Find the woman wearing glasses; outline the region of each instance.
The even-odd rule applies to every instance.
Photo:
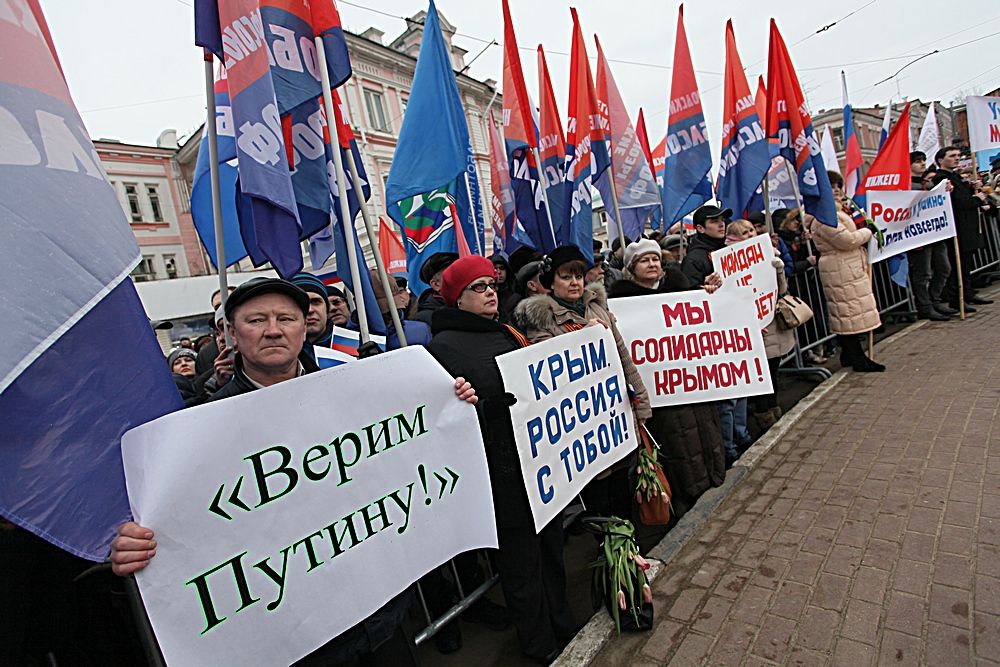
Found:
[[[524,330],[529,340],[534,343],[583,328],[589,324],[599,324],[609,328],[613,334],[624,371],[625,379],[633,393],[633,410],[639,423],[644,423],[652,414],[646,389],[608,308],[606,291],[602,282],[585,285],[585,277],[590,267],[582,252],[576,246],[563,246],[555,249],[544,257],[540,278],[542,285],[551,291],[547,294],[528,298],[519,303],[515,311],[514,319]],[[632,458],[626,458],[608,474],[591,482],[581,493],[589,514],[630,518],[635,487],[629,483],[629,470],[635,466]]]
[[[502,589],[515,626],[522,651],[529,657],[547,664],[555,658],[577,629],[566,600],[566,578],[563,560],[563,532],[561,519],[556,517],[537,536],[521,473],[509,408],[510,404],[495,358],[528,345],[528,340],[514,327],[499,323],[497,284],[494,265],[486,258],[474,255],[457,260],[443,272],[440,294],[448,306],[435,311],[432,320],[432,339],[426,348],[452,376],[467,378],[475,388],[479,399],[477,407],[490,474],[499,541],[497,562]]]

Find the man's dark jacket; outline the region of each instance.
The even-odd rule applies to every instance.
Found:
[[[690,289],[698,289],[704,284],[705,278],[714,271],[710,253],[725,247],[725,239],[715,239],[699,232],[691,241],[689,245],[681,267],[682,271],[688,279]]]
[[[952,183],[953,189],[951,193],[952,208],[955,216],[958,240],[962,251],[967,252],[985,247],[980,231],[979,216],[979,208],[985,203],[975,196],[971,185],[954,172],[942,169],[938,169],[933,181],[935,186],[943,180],[948,180]]]

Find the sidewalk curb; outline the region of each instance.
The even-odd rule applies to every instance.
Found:
[[[849,370],[841,369],[802,399],[761,438],[740,457],[739,464],[728,470],[724,484],[719,487],[707,491],[679,522],[649,553],[647,557],[653,565],[647,574],[650,584],[666,571],[671,560],[701,528],[755,466],[806,413],[812,407],[849,376]],[[615,633],[613,621],[603,608],[597,611],[552,664],[551,667],[574,667],[590,664]],[[906,336],[926,326],[928,322],[924,320],[908,326],[877,344],[877,349],[884,350],[893,346]]]

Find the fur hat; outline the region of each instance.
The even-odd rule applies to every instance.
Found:
[[[576,246],[568,245],[570,246],[561,246],[556,248],[544,256],[539,279],[542,285],[550,290],[554,281],[555,275],[559,267],[570,262],[578,260],[583,262],[589,268],[591,264]]]

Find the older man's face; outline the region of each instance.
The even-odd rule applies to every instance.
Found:
[[[246,367],[274,371],[280,371],[295,363],[306,339],[306,319],[300,308],[289,296],[278,293],[268,293],[253,298],[238,307],[233,314],[230,331],[237,350],[242,355]]]

